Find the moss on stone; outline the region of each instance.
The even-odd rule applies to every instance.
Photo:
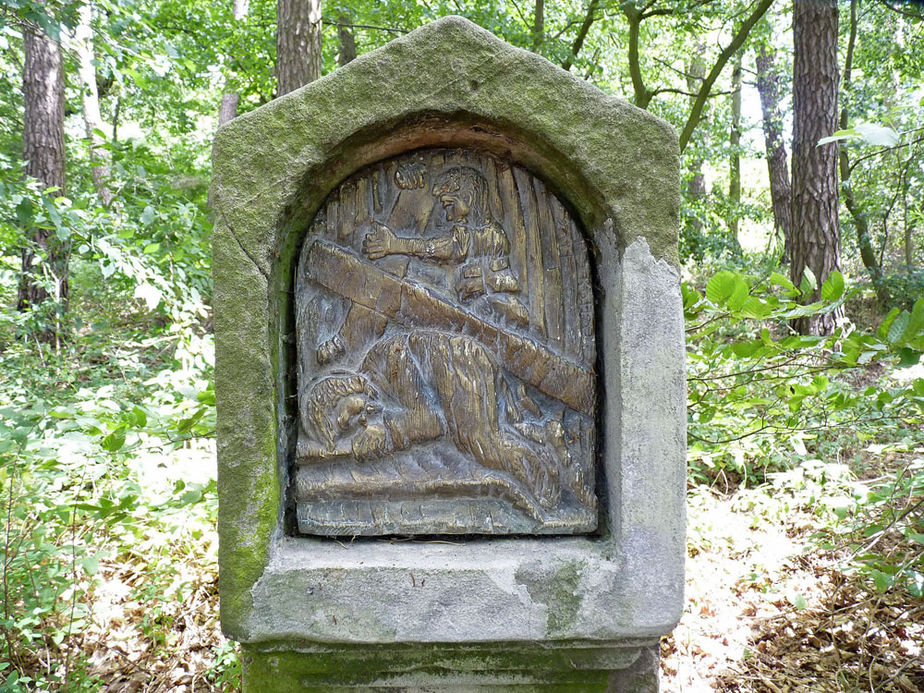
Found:
[[[536,646],[512,643],[489,646],[418,645],[395,648],[344,646],[338,650],[331,649],[318,652],[305,652],[248,647],[243,648],[244,692],[265,693],[299,690],[453,690],[487,685],[490,690],[544,691],[609,691],[610,673],[614,665],[628,666],[636,658],[638,650],[634,648],[607,650],[600,648],[586,652],[563,649],[546,649]]]

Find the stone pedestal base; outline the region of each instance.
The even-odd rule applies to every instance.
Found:
[[[328,692],[366,690],[381,691],[457,692],[472,691],[540,691],[654,693],[658,691],[658,643],[642,642],[614,643],[498,643],[473,645],[443,644],[414,644],[379,646],[329,646],[307,645],[301,650],[243,647],[244,674],[243,689],[245,693],[264,693],[298,691]]]

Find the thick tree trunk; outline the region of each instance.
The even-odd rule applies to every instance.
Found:
[[[84,124],[87,137],[90,144],[90,156],[92,168],[92,177],[97,194],[104,205],[108,206],[112,203],[113,195],[107,184],[110,176],[108,152],[105,148],[101,133],[103,125],[100,109],[95,67],[92,24],[92,8],[88,3],[79,8],[79,22],[75,32],[75,48],[78,59]]]
[[[319,78],[321,71],[321,0],[277,0],[277,32],[276,37],[277,57],[276,62],[277,96],[281,96]]]
[[[791,257],[791,189],[786,148],[782,133],[782,117],[779,107],[779,82],[774,63],[775,57],[763,44],[759,49],[756,60],[757,80],[757,88],[760,96],[765,144],[772,206],[775,227],[778,234],[782,235],[784,244],[783,262],[789,264]]]
[[[338,61],[339,66],[344,66],[356,58],[357,54],[354,35],[347,24],[349,23],[349,17],[342,13],[339,18],[338,33],[338,38],[340,46]]]
[[[729,140],[730,148],[729,171],[729,199],[730,213],[729,226],[729,244],[733,250],[740,252],[739,231],[739,220],[741,197],[741,168],[740,143],[742,131],[741,119],[742,55],[740,51],[735,58],[732,71],[732,95],[731,112],[732,122]]]
[[[705,44],[697,44],[693,54],[687,67],[686,81],[688,93],[692,94],[689,98],[691,108],[699,91],[706,73],[706,67],[702,57],[705,50]],[[703,165],[704,163],[702,156],[697,156],[690,164],[690,176],[687,186],[687,193],[689,198],[694,201],[703,201],[707,194]],[[697,217],[692,222],[692,226],[697,233],[702,233],[703,222]]]
[[[219,126],[222,125],[236,117],[239,103],[239,95],[235,92],[225,92],[222,96],[219,112]]]
[[[65,181],[64,116],[64,82],[60,46],[37,28],[26,26],[23,32],[24,48],[23,83],[24,109],[24,144],[25,174],[37,179],[46,187],[57,187],[60,195],[64,195]],[[39,305],[50,298],[58,300],[60,305],[65,305],[68,293],[68,259],[69,247],[58,239],[54,231],[35,228],[32,233],[31,244],[22,250],[22,275],[18,290],[17,307],[23,311]],[[59,329],[50,325],[40,335],[44,340],[51,341],[58,335]]]
[[[839,269],[840,248],[838,218],[837,144],[816,145],[819,140],[835,131],[837,124],[838,69],[837,58],[838,16],[836,0],[794,0],[793,9],[794,53],[793,84],[793,113],[792,256],[791,277],[796,285],[800,284],[805,268],[809,267],[817,279],[818,286],[808,300],[817,300],[820,294],[820,286],[831,272]],[[793,327],[802,334],[831,334],[835,327],[835,313],[830,313],[796,320]]]

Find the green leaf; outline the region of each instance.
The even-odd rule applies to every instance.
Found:
[[[145,226],[150,225],[154,221],[155,215],[155,211],[152,206],[148,205],[144,209],[140,217],[140,223]]]
[[[752,296],[745,301],[740,310],[742,316],[755,319],[761,319],[765,318],[771,314],[772,310],[771,306],[759,298]]]
[[[80,559],[80,562],[89,576],[95,575],[99,567],[99,556],[88,556]]]
[[[736,276],[734,288],[731,295],[728,300],[728,304],[729,308],[735,311],[739,311],[745,304],[749,296],[749,288],[747,284],[740,276]]]
[[[887,591],[892,585],[894,581],[894,577],[879,570],[873,569],[872,574],[873,579],[876,590],[882,593]]]
[[[147,415],[145,411],[139,407],[135,406],[131,413],[136,427],[141,428],[145,427],[147,424]]]
[[[898,315],[892,322],[890,326],[886,337],[886,341],[893,344],[899,341],[911,321],[911,315],[906,311],[901,311]]]
[[[898,308],[892,308],[880,324],[877,330],[877,336],[884,341],[890,329],[891,325],[900,313],[902,311]]]
[[[808,295],[814,292],[817,287],[817,279],[810,267],[806,266],[803,271],[802,277],[800,283],[800,289],[803,295]]]
[[[794,608],[798,610],[803,610],[807,608],[807,602],[804,596],[800,594],[796,594],[790,600]]]
[[[795,292],[796,288],[789,278],[777,272],[773,272],[770,276],[770,280],[771,284],[783,287],[785,289],[791,292]]]
[[[706,297],[709,301],[718,306],[723,305],[735,290],[737,275],[731,271],[723,270],[714,275],[707,283],[706,292]]]
[[[913,349],[906,347],[898,349],[898,353],[900,358],[900,367],[904,368],[914,366],[920,361],[921,353]]]
[[[875,146],[894,147],[899,143],[900,138],[897,132],[891,128],[873,123],[860,123],[855,126],[854,129],[859,137],[867,144]]]
[[[188,433],[203,416],[206,410],[202,409],[198,409],[192,416],[180,420],[177,425],[177,430],[181,433]]]
[[[23,198],[17,205],[15,210],[16,218],[22,227],[27,227],[31,226],[34,218],[34,206],[32,202],[29,198]]]
[[[119,426],[104,438],[101,444],[104,449],[110,452],[116,452],[124,445],[126,437],[125,426]]]
[[[829,274],[824,283],[821,290],[821,296],[823,300],[831,302],[840,299],[844,292],[845,285],[843,277],[840,271],[834,270]]]
[[[821,146],[833,142],[853,140],[859,138],[859,133],[853,128],[849,129],[837,130],[829,136],[822,138],[818,141],[816,146]]]
[[[192,488],[183,493],[178,502],[182,505],[189,505],[194,504],[200,501],[203,495],[201,488]]]
[[[909,321],[900,339],[903,342],[909,342],[915,339],[924,327],[924,299],[918,299],[913,305]]]
[[[760,342],[740,342],[731,345],[731,350],[734,355],[741,358],[746,358],[751,356],[759,350],[763,349],[764,345]]]

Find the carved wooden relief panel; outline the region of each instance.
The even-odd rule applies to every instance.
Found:
[[[300,255],[296,284],[299,431],[296,451],[294,493],[299,532],[324,535],[578,533],[596,529],[597,516],[594,484],[596,379],[593,299],[586,250],[578,227],[560,201],[525,169],[474,150],[428,149],[402,155],[359,171],[330,195],[312,223]]]

